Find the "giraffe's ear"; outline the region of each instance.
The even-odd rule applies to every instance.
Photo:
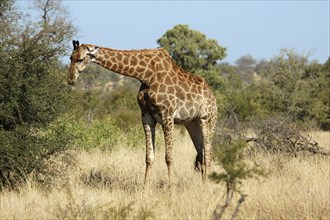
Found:
[[[79,41],[72,40],[74,41],[72,41],[74,49],[74,50],[78,48],[79,48]]]

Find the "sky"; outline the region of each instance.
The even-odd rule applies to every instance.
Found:
[[[330,26],[329,21],[330,0],[320,1],[315,0],[307,1],[176,1],[112,1],[64,0],[62,3],[69,12],[74,25],[78,28],[78,34],[74,37],[82,43],[88,43],[118,49],[138,49],[155,48],[159,46],[156,42],[165,32],[178,24],[188,24],[190,28],[204,33],[208,38],[215,39],[222,46],[227,48],[227,57],[222,61],[232,63],[243,56],[249,54],[257,60],[265,59],[269,60],[273,57],[279,55],[281,48],[294,49],[297,53],[305,55],[310,54],[310,60],[316,60],[323,64],[329,57]],[[18,4],[23,5],[27,3],[23,1]]]

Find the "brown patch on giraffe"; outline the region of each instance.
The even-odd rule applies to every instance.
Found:
[[[172,65],[172,67],[173,71],[181,74],[182,75],[183,75],[181,70],[178,66],[174,65]]]
[[[179,72],[178,71],[177,76],[179,80],[180,81],[185,81],[186,80],[183,73]]]
[[[129,70],[129,66],[127,65],[125,65],[123,69],[124,72],[128,72]]]
[[[147,69],[144,75],[144,78],[147,79],[151,79],[151,78],[153,75],[153,71],[152,71],[149,69]]]
[[[186,78],[186,79],[189,84],[193,84],[195,82],[193,77],[190,77]]]
[[[170,100],[166,99],[162,101],[162,105],[168,107],[166,106],[171,106],[171,104]]]
[[[150,59],[149,62],[149,66],[151,66],[155,68],[155,61],[152,59]]]
[[[111,64],[108,60],[105,62],[105,66],[110,66]]]
[[[147,65],[147,64],[144,60],[140,60],[139,65],[139,66],[146,67]]]
[[[197,87],[196,86],[192,86],[190,90],[191,93],[196,94],[198,93]]]
[[[117,61],[115,57],[111,57],[110,60],[112,63],[117,63]]]
[[[164,65],[164,69],[167,70],[169,70],[171,65],[170,64],[167,60],[164,60],[163,65]]]
[[[181,86],[185,92],[189,92],[190,88],[188,81],[184,81],[181,85]]]
[[[167,74],[165,77],[165,80],[164,81],[166,85],[173,85],[173,82],[171,77]]]
[[[159,56],[155,56],[154,59],[155,62],[157,63],[161,63],[161,58]]]
[[[118,62],[121,62],[123,59],[123,55],[121,53],[117,53],[116,59],[117,57]]]
[[[163,83],[164,83],[164,73],[163,72],[159,72],[159,70],[156,74],[156,78],[158,82]]]
[[[138,59],[134,56],[133,55],[130,59],[130,65],[132,66],[136,66],[138,63]]]
[[[171,102],[171,106],[175,106],[173,107],[177,106],[177,100],[176,99],[172,99]]]
[[[138,73],[142,73],[146,71],[146,68],[143,66],[138,66],[137,65],[136,70]]]
[[[181,100],[185,100],[185,94],[183,90],[182,91],[181,87],[177,86],[175,87],[177,92],[176,93],[177,97]]]
[[[157,65],[157,70],[160,71],[164,71],[165,69],[162,63],[158,62]]]
[[[150,95],[150,100],[152,103],[156,103],[157,99],[157,97],[156,93],[152,93],[148,95]]]
[[[150,89],[153,91],[159,92],[158,91],[160,84],[158,81],[153,81],[150,85]]]
[[[194,82],[197,84],[203,84],[204,83],[204,79],[198,76],[195,76],[194,78]]]
[[[124,67],[123,63],[119,62],[118,65],[118,69],[120,70],[124,68]]]
[[[124,57],[123,62],[124,65],[129,65],[129,59],[126,55],[126,57]]]
[[[144,56],[140,54],[138,56],[137,54],[137,58],[140,60],[143,60],[144,58]]]
[[[178,84],[179,80],[177,76],[175,75],[176,76],[172,77],[172,80],[173,84],[176,84],[174,85]]]
[[[173,94],[175,93],[175,89],[174,86],[168,86],[166,90],[166,93]]]
[[[128,72],[130,73],[128,74],[133,74],[135,71],[135,67],[130,67]]]
[[[161,83],[158,88],[158,92],[161,93],[166,93],[166,87],[167,89],[166,85],[165,85],[162,83]]]

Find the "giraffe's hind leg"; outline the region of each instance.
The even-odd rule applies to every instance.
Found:
[[[157,123],[155,119],[151,115],[144,113],[142,113],[142,120],[145,134],[146,142],[146,160],[145,158],[146,166],[144,181],[144,184],[146,184],[148,179],[150,169],[154,161],[155,147],[155,128]]]
[[[201,119],[201,127],[203,139],[204,153],[204,157],[203,161],[204,161],[202,169],[202,178],[205,182],[208,174],[208,171],[210,167],[212,154],[212,142],[214,130],[215,129],[216,117],[214,116],[212,117],[210,117]]]
[[[202,171],[203,163],[204,156],[203,155],[204,143],[202,130],[200,125],[200,121],[199,119],[195,119],[189,122],[188,122],[184,125],[188,131],[189,134],[192,140],[194,145],[197,152],[195,163],[195,169],[198,171]]]

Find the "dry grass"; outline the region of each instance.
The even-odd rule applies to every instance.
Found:
[[[129,219],[209,219],[219,200],[224,201],[224,186],[212,183],[202,184],[201,175],[193,170],[193,163],[195,156],[195,152],[189,137],[177,134],[175,145],[175,172],[172,188],[168,187],[166,179],[167,170],[164,159],[164,148],[161,142],[156,153],[156,160],[153,168],[149,188],[143,189],[144,162],[145,152],[143,148],[133,150],[122,147],[117,151],[110,154],[97,150],[93,152],[69,152],[54,159],[50,171],[53,176],[44,178],[49,187],[48,189],[42,189],[32,180],[18,191],[6,191],[0,192],[0,219]],[[243,186],[243,190],[248,196],[242,206],[238,218],[243,219],[330,219],[330,158],[326,156],[310,155],[299,155],[295,158],[291,158],[284,155],[256,155],[255,161],[270,172],[266,178],[247,180]],[[310,135],[316,138],[322,147],[329,147],[330,133],[320,132],[315,132]],[[219,169],[216,165],[212,165],[212,170]]]

